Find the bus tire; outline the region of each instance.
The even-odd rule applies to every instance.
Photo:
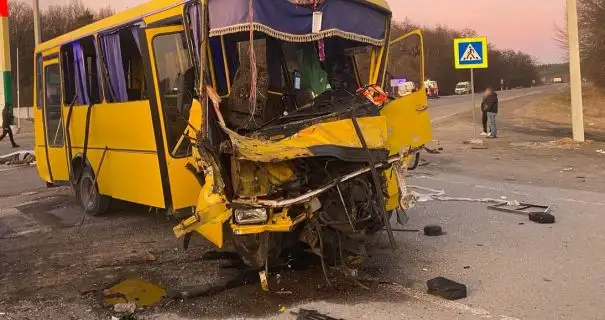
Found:
[[[95,182],[94,175],[89,167],[84,169],[84,171],[79,182],[75,187],[76,191],[76,195],[85,212],[93,216],[103,215],[109,209],[111,198],[100,194],[98,190],[98,186]]]

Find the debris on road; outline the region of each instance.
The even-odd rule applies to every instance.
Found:
[[[601,154],[605,154],[605,150],[601,149],[597,150],[596,151],[596,152]]]
[[[555,216],[550,213],[551,210],[549,206],[526,203],[517,203],[511,204],[505,203],[501,203],[488,206],[488,209],[504,212],[530,216],[529,217],[529,220],[537,223],[544,224],[550,224],[555,223]]]
[[[297,312],[291,311],[291,314],[296,315],[296,320],[345,320],[341,318],[336,318],[328,316],[329,315],[322,314],[315,310],[299,309],[299,311]]]
[[[592,141],[588,140],[584,142],[577,142],[570,138],[565,138],[558,140],[554,140],[547,142],[528,142],[530,141],[522,142],[514,142],[510,143],[510,146],[515,147],[535,148],[542,149],[555,149],[572,150],[581,148],[584,145],[592,143]]]
[[[448,300],[456,300],[468,297],[467,296],[467,287],[463,284],[458,283],[443,277],[437,277],[427,281],[427,285],[428,289],[427,293],[434,295],[439,296]]]
[[[443,232],[442,227],[438,225],[428,225],[424,227],[424,235],[427,236],[438,236],[445,235],[445,232]]]
[[[412,191],[412,193],[416,198],[416,202],[427,202],[432,200],[445,201],[453,201],[472,202],[489,203],[513,205],[518,205],[519,202],[515,200],[506,201],[501,199],[487,198],[477,198],[455,197],[449,197],[445,196],[446,192],[443,190],[439,190],[418,186],[414,185],[410,185],[407,187],[411,189],[415,189],[418,191]],[[423,193],[419,192],[421,190],[429,193]]]
[[[126,302],[128,303],[119,303],[115,304],[113,308],[114,312],[122,314],[131,314],[135,312],[137,307],[135,303],[131,302]]]
[[[15,152],[0,156],[0,164],[9,165],[16,165],[29,164],[33,163],[36,159],[34,151],[30,150],[24,150]]]
[[[418,229],[395,229],[397,228],[393,229],[392,231],[397,232],[420,232],[420,230]]]
[[[480,139],[469,139],[471,140],[467,140],[463,141],[463,144],[480,145],[483,145],[484,141]]]
[[[114,306],[118,304],[134,303],[138,307],[144,307],[153,305],[159,302],[162,298],[166,296],[166,291],[162,288],[154,284],[139,278],[129,278],[104,291],[105,298],[104,303],[107,306]]]
[[[540,224],[551,224],[555,223],[555,216],[549,213],[541,212],[531,212],[533,213],[529,213],[529,220]]]

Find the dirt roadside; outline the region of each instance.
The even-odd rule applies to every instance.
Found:
[[[196,236],[186,252],[170,231],[174,222],[161,215],[133,206],[119,209],[104,217],[82,219],[83,215],[67,188],[45,189],[36,178],[33,166],[0,172],[6,193],[0,196],[0,319],[107,319],[116,314],[102,303],[103,290],[124,279],[138,276],[172,290],[216,282],[242,270],[225,268],[226,261],[203,261],[202,256],[214,247]],[[565,144],[561,146],[549,142],[569,136],[570,130],[559,124],[536,121],[530,126],[517,114],[551,97],[543,94],[518,99],[503,103],[499,117],[500,139],[485,142],[486,149],[472,149],[461,141],[470,138],[472,125],[470,112],[434,124],[435,145],[444,148],[440,155],[423,155],[428,164],[419,168],[417,172],[430,175],[436,172],[456,173],[498,181],[513,181],[523,184],[565,187],[569,189],[590,190],[601,187],[605,170],[605,156],[594,151],[605,147],[605,139],[579,146]],[[288,267],[278,271],[279,277],[275,276],[273,286],[284,293],[264,293],[253,277],[245,278],[237,288],[186,301],[163,302],[153,307],[137,312],[137,319],[164,319],[166,314],[186,318],[265,317],[278,314],[281,306],[290,306],[311,301],[328,301],[350,304],[366,301],[380,301],[396,303],[403,299],[390,285],[380,283],[381,270],[365,270],[374,281],[364,283],[371,288],[366,290],[346,279],[336,270],[330,271],[334,286],[327,289],[319,267],[313,263],[305,265],[307,269],[295,271]],[[16,183],[30,187],[11,193],[9,186]],[[386,243],[378,243],[379,247],[386,249]]]
[[[557,92],[537,94],[501,103],[497,119],[499,139],[483,139],[484,143],[480,148],[462,143],[474,136],[471,111],[433,124],[435,142],[432,147],[443,147],[443,152],[438,155],[423,155],[429,162],[427,166],[421,167],[419,171],[428,169],[440,172],[458,173],[469,176],[505,182],[512,182],[542,186],[553,186],[581,190],[592,190],[602,188],[602,182],[605,177],[605,155],[595,151],[605,149],[605,132],[595,127],[587,130],[587,137],[590,141],[583,144],[576,144],[570,141],[571,133],[571,126],[559,117],[557,121],[549,121],[545,115],[553,112],[548,107],[550,102],[562,94]],[[476,128],[480,132],[481,123]]]

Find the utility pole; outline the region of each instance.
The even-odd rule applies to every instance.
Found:
[[[12,75],[10,51],[9,31],[8,10],[8,0],[0,0],[0,110],[3,110],[7,105],[11,106],[10,112],[12,115]]]
[[[35,45],[36,45],[40,44],[41,40],[40,28],[39,11],[39,1],[37,0],[33,0],[33,8],[34,28],[34,35]]]
[[[473,140],[477,140],[477,128],[476,117],[476,113],[475,108],[476,110],[475,94],[475,90],[474,85],[475,87],[474,80],[474,69],[470,68],[471,81],[471,85],[472,105],[473,127]]]
[[[17,133],[20,133],[21,128],[21,124],[20,99],[20,85],[19,54],[19,50],[17,45],[16,52],[16,81],[17,91],[16,89],[17,97],[17,118],[16,116],[17,122]]]
[[[573,139],[574,141],[581,142],[585,141],[584,123],[583,114],[582,87],[582,82],[580,62],[580,53],[577,8],[577,0],[567,0],[567,29],[568,37],[569,57],[570,79],[572,123]]]

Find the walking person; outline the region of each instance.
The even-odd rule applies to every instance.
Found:
[[[481,105],[481,110],[486,114],[487,122],[487,129],[489,133],[487,138],[497,138],[496,116],[498,112],[498,98],[497,93],[495,93],[491,87],[487,87],[485,91],[484,98]]]
[[[8,104],[7,103],[2,111],[2,127],[3,131],[1,135],[0,136],[0,141],[4,139],[8,133],[8,135],[13,148],[18,148],[20,147],[14,140],[12,129],[11,130],[10,124],[12,121],[12,116],[10,112],[10,105]]]

